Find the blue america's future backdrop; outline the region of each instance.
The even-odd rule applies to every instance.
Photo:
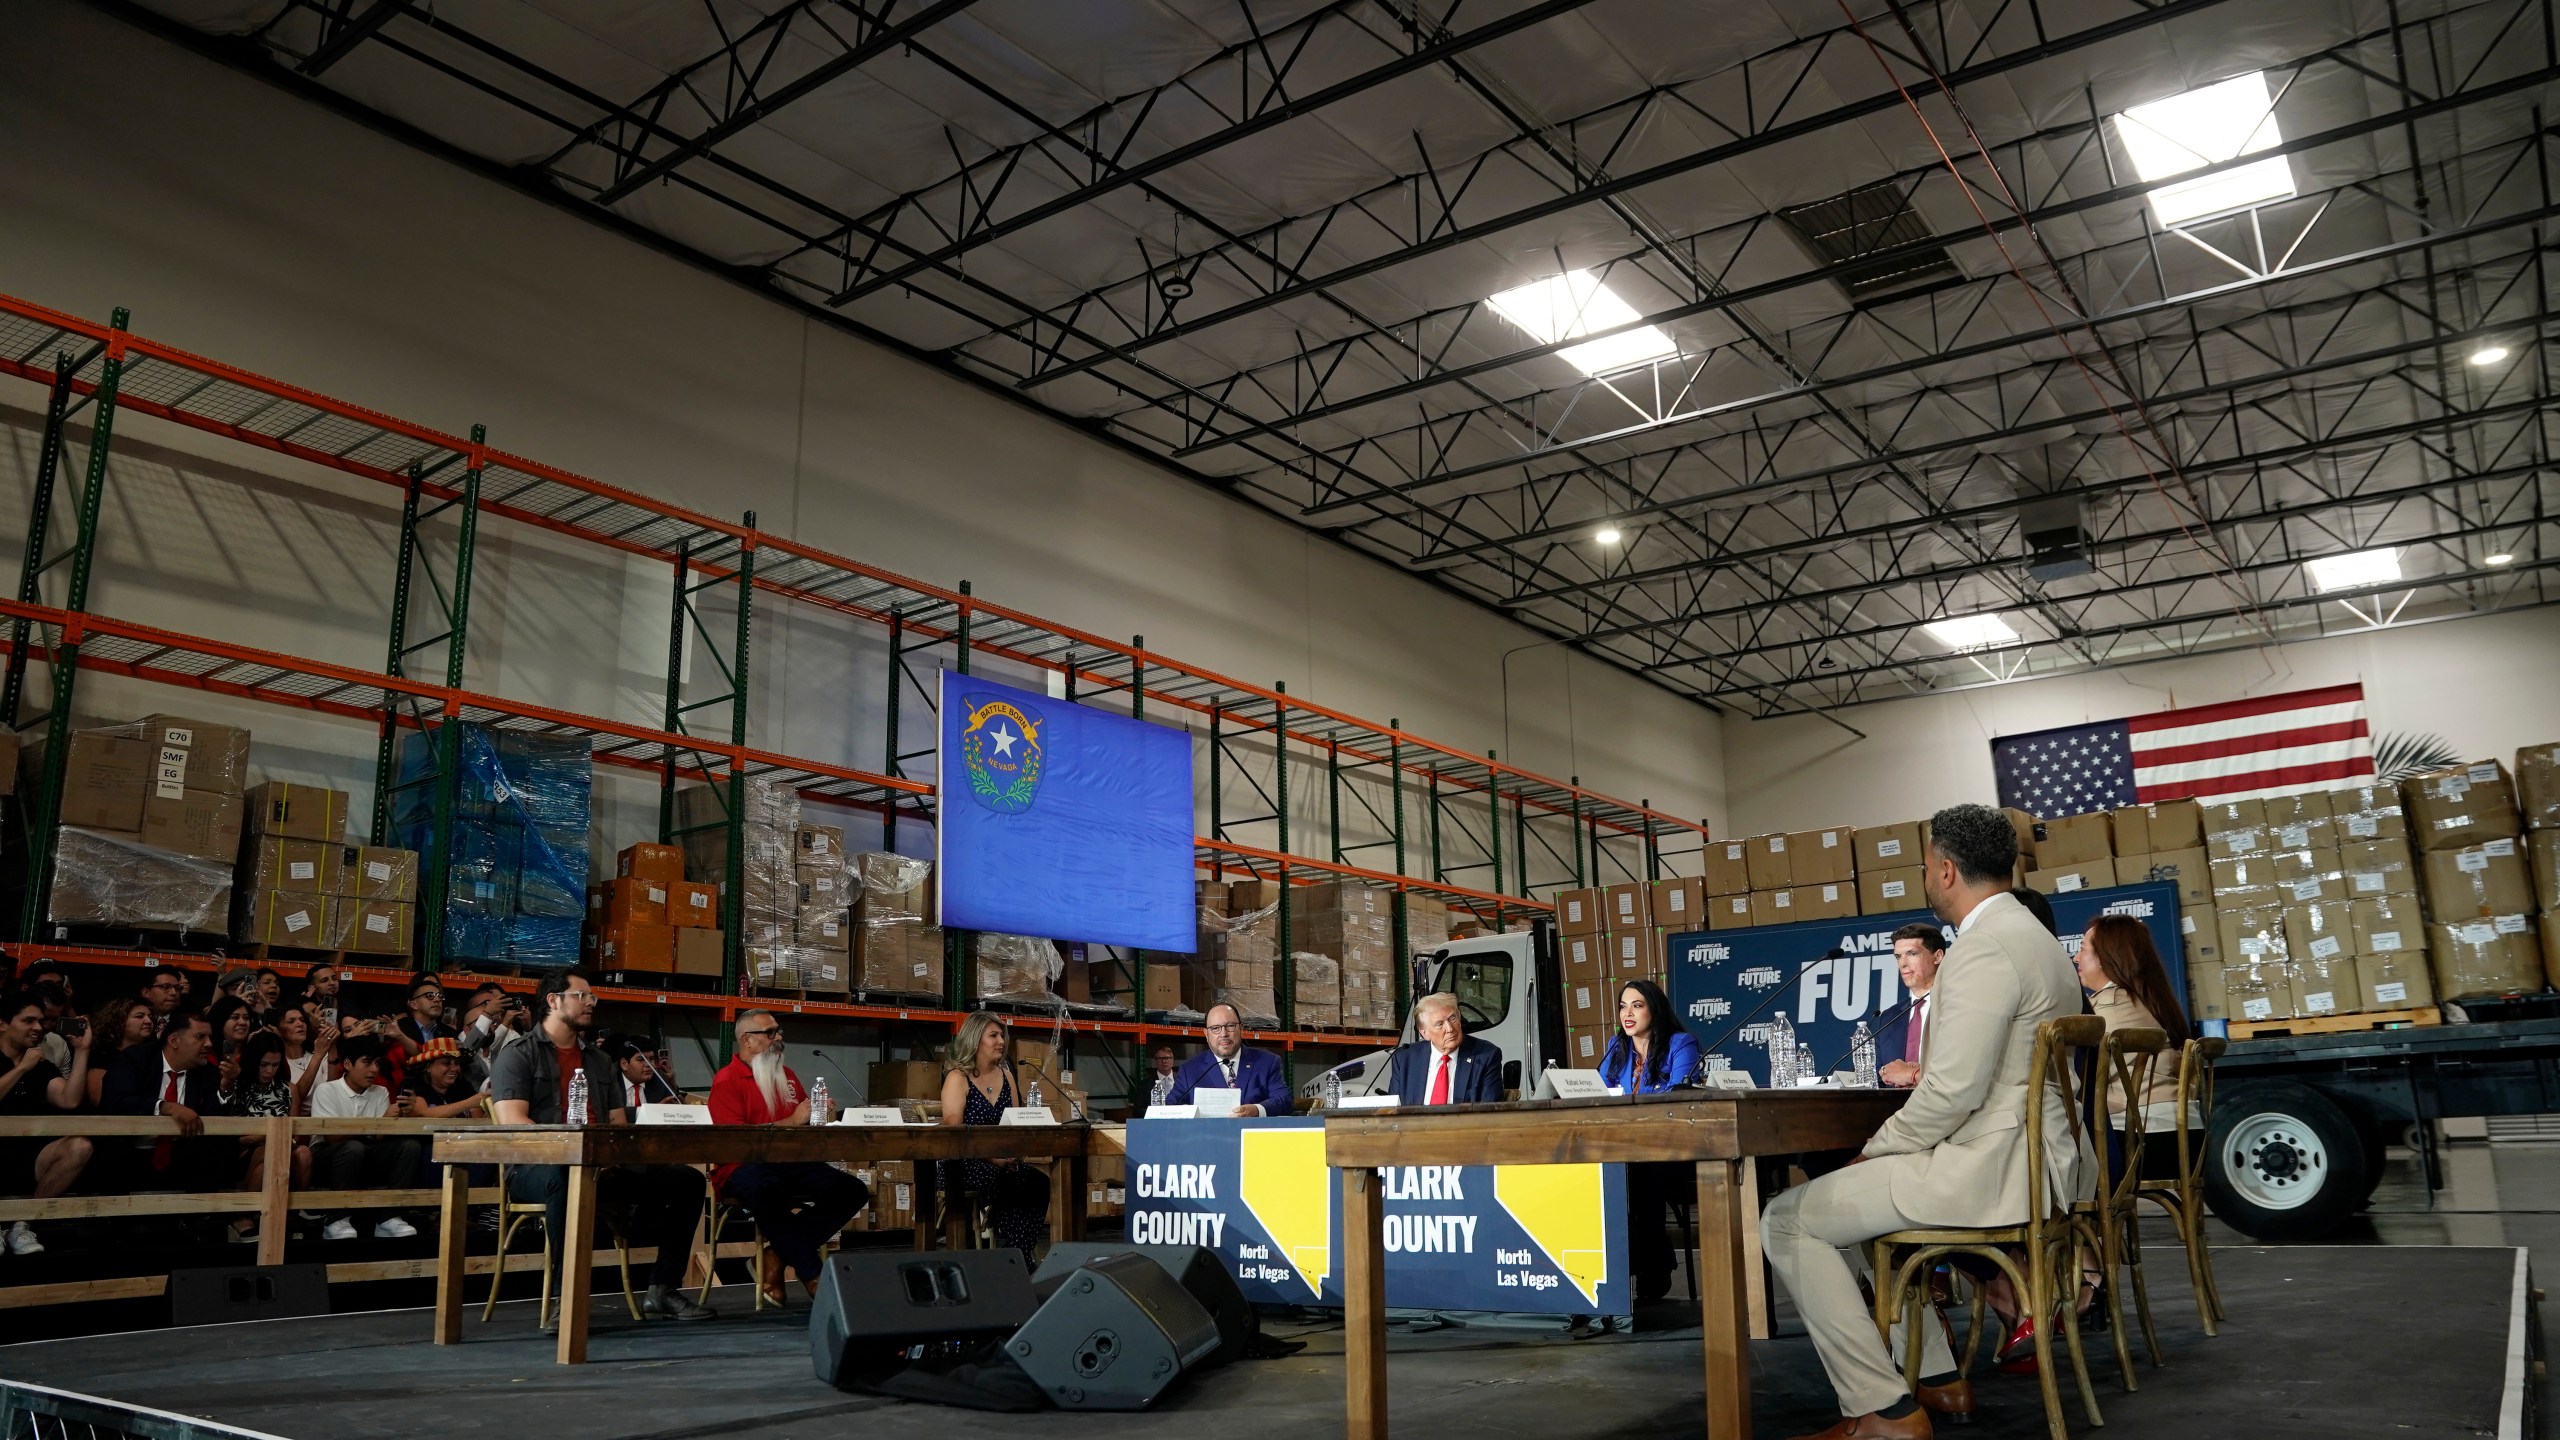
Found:
[[[1909,922],[1939,923],[1924,909],[1891,914],[1718,932],[1682,933],[1668,939],[1669,995],[1687,1028],[1707,1052],[1707,1068],[1744,1070],[1763,1086],[1768,1080],[1766,1040],[1769,1021],[1783,1010],[1825,1074],[1848,1067],[1855,1025],[1864,1019],[1879,1037],[1879,1062],[1904,1056],[1907,997],[1892,954],[1891,932]],[[2177,885],[2148,880],[2134,885],[2049,895],[2064,949],[2075,954],[2088,924],[2100,913],[2130,914],[2148,926],[2175,994],[2186,995]],[[1800,973],[1793,992],[1761,1009],[1778,988]],[[1832,948],[1846,952],[1842,959],[1825,958]]]
[[[951,927],[1187,953],[1194,950],[1191,742],[1188,734],[945,670],[940,676],[939,817],[938,821],[940,923]]]

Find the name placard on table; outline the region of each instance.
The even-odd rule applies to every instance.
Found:
[[[852,1107],[843,1112],[833,1123],[845,1126],[902,1126],[906,1123],[902,1111],[895,1106],[887,1107]]]
[[[1002,1114],[999,1125],[1007,1127],[1055,1126],[1059,1123],[1055,1115],[1045,1107],[1033,1106],[1007,1107]]]

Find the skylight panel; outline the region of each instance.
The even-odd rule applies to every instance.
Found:
[[[2322,593],[2394,583],[2402,578],[2398,547],[2391,547],[2324,557],[2306,562],[2305,568],[2315,589]]]
[[[2159,181],[2270,148],[2282,142],[2264,73],[2254,72],[2124,111],[2116,117],[2116,130],[2139,177],[2146,182]],[[2278,156],[2208,176],[2166,184],[2149,195],[2160,224],[2173,226],[2297,194],[2288,159]]]
[[[1549,344],[1631,323],[1642,317],[1591,272],[1577,269],[1491,296],[1488,303],[1508,321],[1541,342]],[[1658,326],[1645,326],[1558,351],[1560,357],[1587,375],[1598,376],[1678,354],[1678,346]]]
[[[1927,623],[1923,627],[1928,633],[1952,649],[1963,650],[2014,643],[2020,638],[2019,632],[1999,614],[1985,613]]]

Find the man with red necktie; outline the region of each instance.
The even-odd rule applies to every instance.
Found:
[[[110,1061],[101,1089],[101,1109],[110,1114],[157,1116],[176,1120],[182,1138],[160,1138],[141,1150],[131,1183],[137,1188],[187,1191],[225,1189],[234,1176],[223,1173],[227,1162],[235,1164],[241,1148],[237,1140],[200,1139],[202,1117],[233,1114],[231,1098],[221,1095],[219,1069],[207,1059],[212,1045],[212,1028],[202,1012],[184,1007],[171,1012],[162,1038],[128,1047]]]
[[[1398,1048],[1391,1059],[1389,1087],[1404,1105],[1495,1103],[1504,1099],[1503,1060],[1499,1047],[1466,1035],[1456,996],[1443,992],[1423,996],[1415,1005],[1416,1028],[1421,1038]]]

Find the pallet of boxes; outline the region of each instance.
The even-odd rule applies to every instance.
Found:
[[[2552,964],[2541,915],[2555,896],[2551,840],[2536,844],[2527,833],[2526,810],[2552,811],[2554,746],[2527,747],[2518,757],[2518,769],[2526,774],[2523,807],[2505,766],[2494,761],[2473,762],[2414,777],[2401,790],[2408,830],[2419,851],[2419,872],[2426,915],[2426,943],[2439,997],[2452,1001],[2491,1000],[2538,993],[2551,983]]]
[[[2270,1030],[2306,1030],[2436,1021],[2420,901],[2420,875],[2399,793],[2387,785],[2203,804],[2219,970],[2200,964],[2192,947],[2189,969],[2197,1019],[2228,1018],[2235,1039]]]
[[[858,989],[869,994],[939,998],[944,990],[945,933],[935,920],[932,862],[888,852],[874,851],[855,854],[847,876],[852,890],[853,960]]]
[[[687,975],[717,980],[723,973],[726,936],[720,925],[718,893],[714,885],[685,879],[685,858],[679,846],[643,841],[617,853],[613,874],[592,884],[584,951],[588,965],[614,984],[646,986],[667,975]]]
[[[585,736],[503,729],[458,721],[450,727],[456,771],[449,779],[452,804],[440,874],[443,914],[417,917],[419,925],[441,925],[441,954],[448,964],[540,970],[566,969],[578,963],[586,924],[593,775],[592,740]],[[424,855],[430,852],[444,732],[402,733],[391,806],[392,831],[404,848]]]
[[[272,781],[249,790],[244,798],[247,837],[241,848],[234,903],[232,939],[245,945],[313,950],[357,956],[404,958],[411,955],[419,856],[412,850],[345,843],[350,795],[326,787]]]
[[[231,921],[234,871],[239,858],[249,731],[175,716],[151,715],[132,723],[72,731],[66,738],[47,917],[56,927],[91,926],[137,931],[222,936]],[[25,750],[29,771],[40,775],[53,736],[48,735]]]
[[[1289,931],[1295,1024],[1302,1029],[1386,1030],[1400,1024],[1396,1010],[1395,891],[1342,880],[1295,887],[1289,895]],[[1446,906],[1426,896],[1405,896],[1407,942],[1415,951],[1447,944]],[[1240,912],[1258,914],[1265,902],[1277,905],[1277,891],[1269,882],[1249,882],[1232,898]]]
[[[1181,966],[1182,1010],[1203,1014],[1214,1004],[1233,1004],[1247,1026],[1278,1026],[1277,981],[1280,942],[1277,887],[1272,882],[1203,880],[1195,883],[1196,947],[1192,957]]]
[[[742,981],[756,991],[787,995],[848,993],[850,986],[850,904],[841,834],[831,827],[805,825],[798,792],[768,780],[741,781],[737,830],[743,858],[737,895],[726,894],[730,820],[727,786],[697,786],[678,791],[675,818],[684,879],[717,890],[717,914],[740,932]],[[833,906],[807,903],[804,863],[813,877],[824,879]]]

